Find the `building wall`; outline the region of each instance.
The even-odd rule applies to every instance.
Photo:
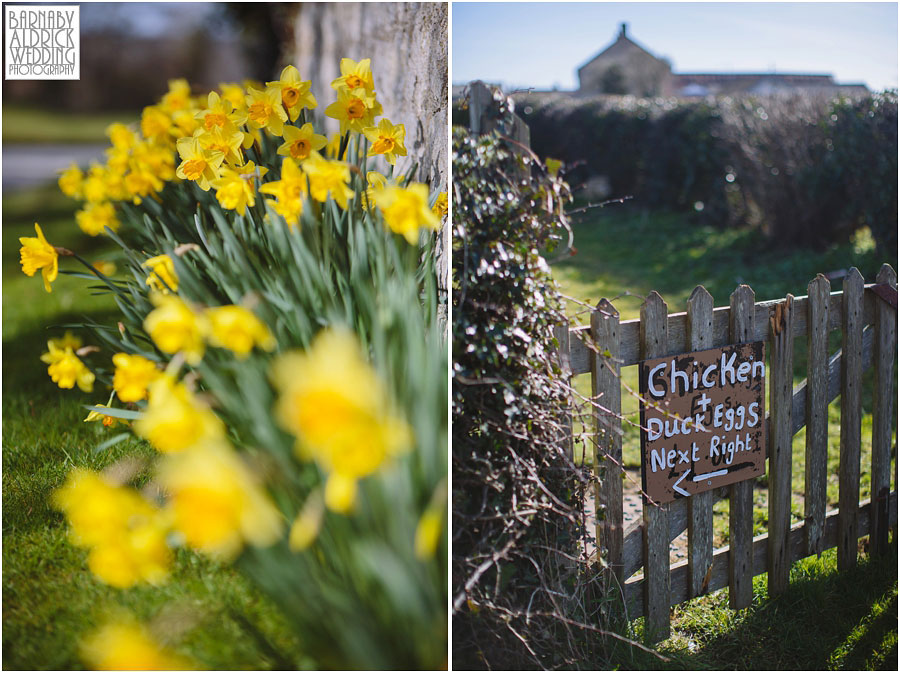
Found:
[[[581,93],[621,93],[638,96],[652,96],[664,94],[667,89],[671,71],[669,64],[662,60],[656,58],[629,40],[620,38],[614,45],[584,66],[579,71],[580,89]],[[609,91],[604,84],[619,77],[610,77],[609,72],[611,68],[620,72],[624,86],[622,91]]]

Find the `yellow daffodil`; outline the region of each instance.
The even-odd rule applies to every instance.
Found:
[[[84,420],[84,422],[92,422],[101,421],[105,427],[114,427],[119,424],[129,425],[126,420],[94,410],[91,410],[88,415]],[[94,405],[97,407],[109,408],[107,405],[101,404]]]
[[[80,655],[92,670],[124,671],[131,670],[191,670],[192,666],[187,660],[174,654],[155,640],[143,626],[120,618],[106,624],[86,637],[80,645]]]
[[[217,150],[204,150],[198,137],[186,137],[178,140],[176,147],[183,162],[176,168],[176,175],[180,178],[196,182],[203,191],[209,191],[211,181],[219,177],[219,170],[226,154]]]
[[[246,122],[246,113],[235,112],[234,105],[230,99],[220,97],[217,92],[213,91],[208,94],[206,108],[199,111],[195,114],[195,118],[202,122],[202,126],[205,131],[210,131],[216,128],[223,130],[233,130]]]
[[[124,182],[125,188],[128,194],[132,199],[133,203],[137,205],[141,203],[142,199],[159,191],[164,187],[163,182],[153,169],[147,164],[139,162],[129,162],[131,169],[124,177]]]
[[[304,172],[309,177],[309,186],[310,196],[318,202],[325,202],[330,195],[340,207],[346,209],[348,200],[354,196],[355,192],[349,187],[350,177],[349,163],[326,159],[317,152],[313,151],[308,158],[301,165]]]
[[[84,173],[74,162],[66,170],[62,172],[58,180],[58,185],[63,194],[72,198],[79,199],[83,198],[83,189]]]
[[[274,87],[267,87],[264,91],[250,87],[246,98],[248,113],[248,122],[252,130],[266,128],[275,136],[282,136],[284,125],[289,118],[281,103],[281,90]]]
[[[135,421],[134,430],[140,436],[146,439],[161,453],[174,453],[182,451],[206,440],[223,438],[225,434],[224,423],[182,383],[176,383],[170,375],[161,375],[148,386],[148,403],[143,416]]]
[[[341,134],[336,132],[332,134],[325,147],[326,156],[331,159],[337,159],[340,149],[342,138]]]
[[[201,148],[209,152],[221,152],[226,163],[237,166],[243,162],[243,155],[241,151],[245,134],[232,125],[224,128],[215,126],[209,131],[198,130],[196,134]]]
[[[246,94],[243,87],[239,84],[233,83],[220,83],[219,88],[221,92],[221,98],[230,102],[234,109],[242,112],[246,112]]]
[[[20,253],[20,262],[24,273],[29,277],[33,276],[38,269],[41,269],[45,290],[51,293],[51,284],[58,276],[58,252],[45,238],[39,225],[35,222],[35,230],[38,237],[19,237],[21,246]]]
[[[252,312],[242,307],[233,305],[207,309],[206,314],[210,324],[209,344],[230,350],[240,358],[246,358],[255,345],[269,352],[276,348],[276,341],[267,326]]]
[[[169,148],[142,141],[132,149],[132,159],[135,165],[140,166],[142,170],[151,172],[162,181],[172,181],[175,177],[175,156]]]
[[[140,265],[149,270],[146,282],[150,289],[166,295],[173,291],[177,291],[178,287],[178,279],[172,258],[168,255],[157,255],[146,260]]]
[[[193,549],[227,560],[235,557],[245,543],[261,547],[272,545],[282,536],[284,523],[281,515],[264,489],[234,450],[225,441],[206,441],[183,452],[167,456],[160,464],[157,475],[170,497],[169,505],[175,529],[184,536],[186,544]]]
[[[405,128],[403,124],[393,125],[388,119],[384,118],[379,123],[377,127],[366,128],[362,131],[371,144],[367,156],[384,155],[389,164],[395,165],[397,156],[406,156],[407,152],[404,145],[405,133]]]
[[[188,108],[191,102],[190,95],[190,87],[186,79],[182,78],[168,80],[168,91],[163,96],[160,102],[161,107],[170,113]]]
[[[53,382],[63,389],[71,389],[77,384],[80,389],[85,392],[92,392],[95,375],[87,368],[70,347],[58,348],[53,341],[48,341],[48,352],[41,355],[41,360],[49,365],[48,372]]]
[[[284,127],[284,143],[278,148],[277,153],[281,155],[288,156],[296,160],[304,160],[309,157],[312,151],[318,151],[325,147],[327,140],[325,136],[314,133],[313,124],[307,123],[299,128],[289,125]]]
[[[371,63],[371,59],[362,59],[358,63],[348,58],[342,58],[340,64],[341,76],[332,81],[331,85],[336,91],[344,87],[351,90],[360,88],[365,90],[369,94],[374,94],[374,82],[370,67]]]
[[[135,145],[138,139],[136,134],[127,125],[116,122],[107,127],[105,133],[109,138],[114,148],[118,149],[129,150]]]
[[[440,226],[440,220],[437,216],[428,206],[428,189],[426,185],[418,183],[413,183],[406,187],[388,186],[377,195],[377,206],[382,212],[385,223],[391,231],[402,235],[412,245],[417,244],[420,228],[437,230]]]
[[[142,135],[147,139],[159,144],[169,146],[173,143],[175,138],[173,137],[174,125],[170,115],[158,106],[148,106],[143,109],[140,124]]]
[[[83,193],[85,200],[93,203],[97,203],[105,201],[111,198],[109,190],[110,183],[107,168],[94,162],[90,167],[83,183]]]
[[[293,159],[285,158],[282,162],[282,167],[280,180],[264,183],[259,189],[260,193],[276,197],[273,206],[274,210],[283,217],[288,224],[292,227],[298,223],[303,210],[303,197],[307,189],[307,178]]]
[[[443,529],[443,508],[430,505],[419,519],[415,533],[414,546],[416,557],[421,560],[426,560],[434,556],[440,542],[440,536]]]
[[[114,231],[118,230],[120,222],[116,215],[114,206],[109,202],[98,202],[96,203],[88,203],[84,209],[76,212],[76,221],[80,229],[85,233],[91,236],[96,236],[105,232],[107,226]]]
[[[257,172],[257,168],[252,161],[235,168],[227,167],[222,169],[221,176],[210,184],[216,191],[216,197],[223,208],[234,210],[243,216],[248,206],[253,207],[255,203],[255,197],[256,191],[253,184]],[[259,171],[263,176],[267,170],[263,168]]]
[[[281,101],[292,122],[297,119],[301,110],[305,108],[314,109],[318,106],[314,96],[310,91],[311,81],[302,81],[298,69],[292,65],[288,65],[282,70],[279,80],[267,83],[267,88],[272,88],[280,91]]]
[[[158,584],[166,580],[172,561],[172,554],[166,542],[168,526],[164,512],[134,490],[111,482],[108,478],[83,468],[76,468],[69,473],[66,483],[51,496],[54,506],[64,512],[70,524],[70,538],[75,545],[89,548],[88,565],[92,573],[106,583],[119,588],[131,587],[139,582]]]
[[[150,297],[156,308],[148,314],[143,323],[144,329],[159,349],[168,354],[182,353],[189,364],[196,365],[201,361],[205,350],[204,338],[209,331],[208,322],[204,316],[192,310],[183,300],[176,296],[153,293]]]
[[[355,498],[357,480],[375,472],[392,456],[408,448],[411,442],[411,428],[389,410],[387,391],[375,371],[363,357],[355,337],[342,329],[327,329],[318,335],[306,353],[287,353],[276,359],[271,369],[271,377],[279,393],[275,411],[278,422],[297,437],[296,451],[301,459],[315,461],[328,475],[325,491],[325,502],[333,511],[346,512],[352,508]]]
[[[123,402],[136,402],[146,398],[148,386],[162,374],[154,362],[140,355],[132,355],[125,353],[116,353],[112,358],[115,369],[113,381],[113,387],[119,399]]]
[[[117,272],[117,268],[114,262],[107,260],[97,260],[92,265],[97,271],[106,276],[112,276]]]
[[[76,351],[83,346],[82,339],[67,330],[64,334],[64,336],[59,338],[52,338],[47,342],[54,347],[63,350],[67,348]]]
[[[325,111],[326,116],[336,119],[340,122],[340,133],[344,135],[349,129],[361,134],[365,128],[374,126],[374,118],[382,113],[381,104],[377,102],[373,96],[366,96],[363,89],[349,89],[341,87],[338,91],[338,100],[327,107]]]
[[[324,516],[324,503],[322,493],[318,488],[307,497],[300,512],[291,526],[288,543],[291,550],[299,552],[309,547],[316,539],[320,530]]]
[[[448,193],[446,192],[439,193],[431,210],[438,218],[442,218],[448,213]]]

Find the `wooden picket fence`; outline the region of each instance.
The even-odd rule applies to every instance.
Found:
[[[883,554],[888,546],[888,528],[897,529],[897,493],[891,489],[894,366],[896,343],[896,272],[884,264],[874,284],[866,285],[855,267],[844,277],[842,292],[831,292],[830,282],[821,274],[809,283],[807,296],[756,303],[753,289],[743,284],[732,293],[729,306],[714,308],[713,296],[699,285],[688,299],[686,312],[670,314],[661,296],[653,291],[644,302],[639,320],[620,321],[615,307],[604,298],[592,313],[590,325],[559,331],[564,365],[572,375],[591,372],[594,422],[598,553],[602,554],[608,586],[622,593],[628,619],[645,616],[645,632],[652,643],[670,635],[670,606],[728,586],[731,608],[744,608],[752,601],[752,578],[767,571],[769,594],[785,591],[792,562],[837,546],[839,571],[856,565],[858,538],[868,534],[872,553]],[[646,359],[768,339],[768,534],[753,536],[753,479],[659,506],[643,498],[643,518],[624,528],[621,396],[620,370]],[[863,371],[874,366],[871,498],[860,503],[861,387]],[[839,509],[826,512],[828,403],[841,395]],[[791,437],[806,425],[804,520],[791,526]],[[729,497],[729,547],[713,550],[713,502]],[[806,338],[808,350],[808,376],[792,390],[794,338]],[[687,528],[688,560],[670,565],[669,544]],[[828,334],[840,328],[843,348],[829,358]]]

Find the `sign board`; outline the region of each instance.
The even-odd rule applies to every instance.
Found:
[[[674,356],[641,361],[639,365],[641,404],[642,491],[654,501],[661,504],[761,475],[765,470],[765,343],[760,341]]]

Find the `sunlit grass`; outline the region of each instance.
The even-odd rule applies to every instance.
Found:
[[[138,119],[139,112],[127,112],[78,114],[69,111],[5,104],[3,108],[2,138],[4,143],[105,143],[109,141],[105,134],[105,130],[110,123],[117,122],[129,123]]]

